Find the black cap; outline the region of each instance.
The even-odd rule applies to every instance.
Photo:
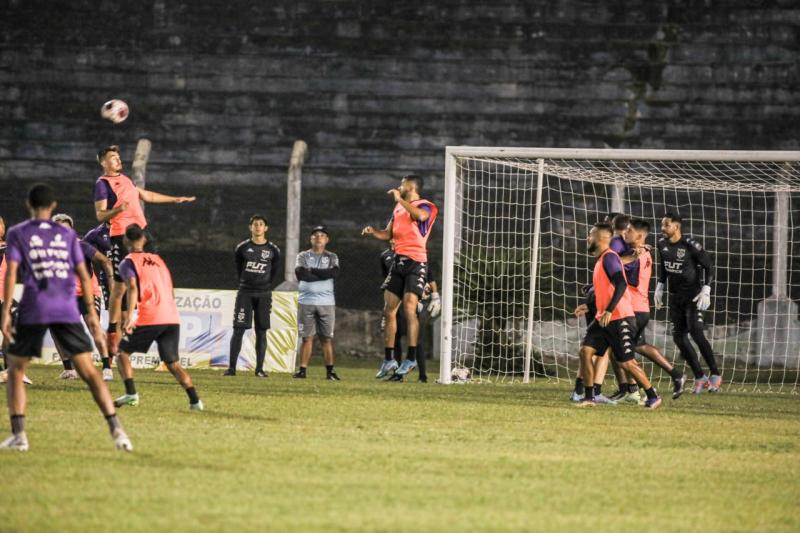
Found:
[[[310,233],[310,235],[312,235],[317,232],[322,232],[329,236],[329,233],[327,229],[324,225],[319,225],[314,227],[313,227]]]

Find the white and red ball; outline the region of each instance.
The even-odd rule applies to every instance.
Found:
[[[101,116],[105,119],[117,124],[123,122],[128,118],[129,112],[128,105],[123,101],[116,98],[105,103],[101,108]]]

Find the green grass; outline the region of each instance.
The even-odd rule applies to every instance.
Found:
[[[207,409],[204,413],[188,412],[186,396],[167,374],[139,370],[137,382],[142,399],[140,407],[120,409],[120,416],[135,445],[134,454],[114,452],[103,420],[81,383],[57,381],[58,368],[34,367],[28,418],[29,452],[0,454],[2,493],[0,530],[343,530],[568,530],[573,531],[800,530],[800,399],[795,395],[722,394],[669,400],[655,413],[636,407],[577,409],[566,400],[566,385],[453,385],[377,383],[372,368],[341,366],[342,383],[324,382],[324,368],[312,367],[309,380],[299,382],[284,374],[260,381],[246,373],[231,379],[210,371],[192,372]],[[119,379],[110,385],[115,396],[123,391]]]

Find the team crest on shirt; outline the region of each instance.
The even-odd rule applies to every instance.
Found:
[[[270,258],[270,251],[268,250],[262,250],[261,253],[261,258],[262,260],[266,260]]]
[[[677,249],[677,258],[679,259],[683,259],[685,255],[685,249],[681,248]]]
[[[330,262],[328,257],[322,257],[320,261],[320,267],[322,268],[326,268],[329,266],[329,262]]]

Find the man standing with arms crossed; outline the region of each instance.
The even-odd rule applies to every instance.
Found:
[[[326,246],[329,241],[329,235],[325,226],[317,226],[312,229],[311,238],[312,249],[297,254],[295,272],[299,281],[298,318],[299,333],[302,339],[301,352],[301,362],[299,370],[293,377],[300,379],[306,379],[307,368],[312,354],[314,335],[319,338],[326,367],[326,379],[332,381],[341,380],[334,371],[334,354],[333,341],[335,318],[334,278],[339,275],[339,261],[337,255],[326,250]]]
[[[420,197],[424,183],[420,176],[411,174],[403,177],[398,188],[387,191],[396,203],[391,219],[383,231],[368,225],[362,231],[362,235],[370,235],[379,240],[394,240],[395,256],[391,271],[382,285],[384,291],[385,345],[384,360],[375,378],[382,379],[395,369],[397,375],[404,376],[417,367],[416,354],[419,331],[419,323],[417,315],[417,306],[423,295],[428,270],[427,243],[439,209],[431,202]],[[407,322],[408,351],[406,358],[399,368],[394,356],[394,346],[397,327],[396,315],[401,305]]]
[[[29,446],[25,430],[25,413],[27,396],[23,381],[23,376],[33,357],[40,357],[43,339],[48,330],[72,361],[81,378],[87,383],[94,399],[107,421],[112,438],[117,449],[132,451],[132,445],[118,420],[108,388],[93,363],[91,341],[84,331],[75,298],[75,274],[80,278],[87,310],[86,322],[98,345],[104,341],[98,318],[94,310],[91,285],[75,231],[49,221],[56,204],[53,189],[46,185],[36,184],[30,190],[27,203],[32,218],[9,229],[6,257],[8,264],[5,285],[5,294],[11,294],[18,278],[22,281],[24,288],[16,324],[12,325],[10,297],[4,301],[0,325],[4,336],[11,339],[7,359],[9,370],[7,389],[8,408],[11,420],[12,435],[0,444],[0,448],[27,451]]]
[[[238,244],[234,253],[239,285],[234,308],[233,332],[230,343],[229,367],[224,376],[235,376],[237,363],[245,331],[255,323],[256,335],[256,361],[255,376],[263,378],[268,377],[263,368],[266,350],[266,332],[270,326],[270,316],[272,301],[272,290],[275,285],[281,256],[279,247],[267,239],[268,228],[266,217],[256,214],[251,217],[249,222],[250,238]]]
[[[116,325],[121,321],[122,299],[125,289],[119,274],[119,264],[128,252],[124,244],[125,229],[131,224],[137,224],[144,230],[148,225],[140,202],[151,203],[181,203],[194,201],[195,197],[176,197],[146,190],[135,185],[131,178],[121,173],[123,167],[118,146],[111,146],[99,150],[97,160],[105,173],[96,180],[94,191],[94,202],[96,217],[99,222],[107,222],[110,226],[109,232],[111,249],[109,256],[112,262],[115,284],[110,296],[108,336],[109,351],[112,356],[117,352],[119,336]]]

